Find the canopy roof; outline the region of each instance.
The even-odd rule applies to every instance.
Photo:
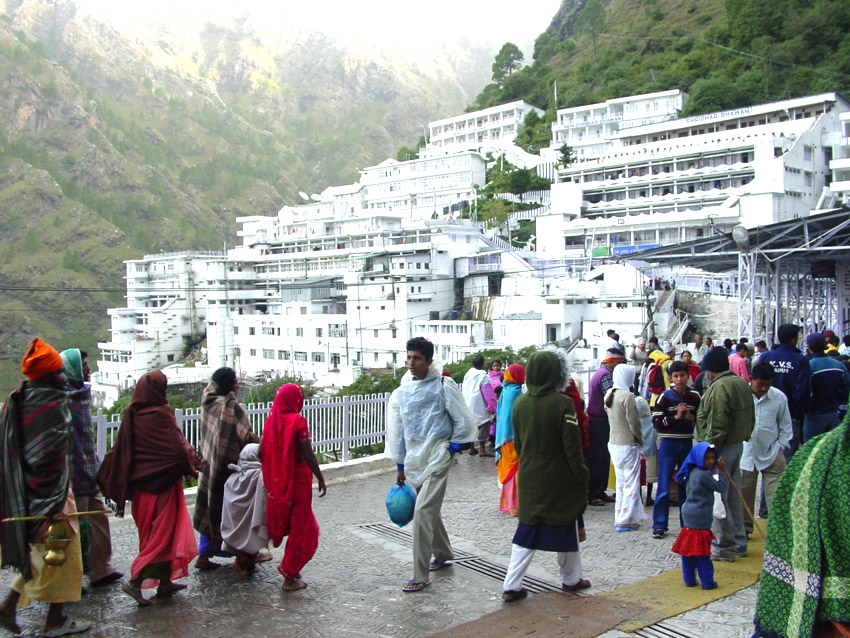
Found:
[[[843,208],[795,219],[749,229],[748,234],[750,252],[757,252],[772,263],[781,260],[786,264],[790,261],[809,263],[825,260],[850,260],[850,209]],[[722,234],[718,231],[715,235],[680,244],[664,246],[621,256],[618,261],[643,261],[658,264],[687,266],[717,273],[735,271],[738,267],[738,258],[741,250],[730,234]]]

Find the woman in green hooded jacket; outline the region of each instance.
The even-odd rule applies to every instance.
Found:
[[[581,443],[574,405],[570,398],[557,392],[558,388],[566,386],[569,380],[567,366],[552,350],[532,353],[528,363],[526,381],[528,392],[515,401],[512,416],[515,436],[514,443],[519,460],[517,483],[519,495],[518,526],[513,541],[511,560],[504,584],[503,600],[509,602],[523,598],[528,594],[522,586],[522,579],[536,549],[557,552],[564,591],[575,591],[590,587],[590,582],[582,578],[577,521],[584,511],[587,501],[588,471],[583,460]]]

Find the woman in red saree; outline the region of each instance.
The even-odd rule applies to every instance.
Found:
[[[308,424],[301,414],[304,398],[302,389],[297,384],[285,384],[278,391],[263,430],[261,445],[261,460],[263,479],[267,492],[266,522],[270,537],[275,547],[280,545],[284,536],[289,536],[282,561],[278,570],[284,577],[283,591],[293,591],[306,588],[307,584],[301,580],[301,570],[314,555],[318,546],[319,528],[312,510],[312,479],[316,476],[320,498],[325,495],[326,489],[322,473],[312,449]]]
[[[200,463],[194,450],[183,435],[167,402],[166,394],[167,380],[162,371],[156,370],[141,376],[135,388],[131,403],[126,410],[113,447],[107,455],[98,474],[98,481],[105,495],[116,502],[118,515],[123,516],[126,500],[132,500],[132,514],[139,533],[139,553],[131,568],[131,580],[123,585],[123,590],[143,607],[151,603],[142,596],[141,589],[157,587],[157,596],[171,595],[187,586],[171,582],[188,574],[188,566],[197,555],[197,547],[182,488],[182,480],[185,475],[196,477]]]

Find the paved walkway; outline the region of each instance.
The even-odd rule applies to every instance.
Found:
[[[282,578],[275,569],[283,548],[274,549],[275,563],[265,563],[249,582],[240,582],[230,566],[211,572],[193,571],[187,579],[188,590],[148,608],[140,608],[114,585],[88,592],[80,603],[67,606],[71,617],[94,623],[88,637],[230,638],[234,636],[338,636],[346,638],[373,636],[422,636],[450,629],[501,609],[501,577],[507,564],[516,520],[497,511],[498,495],[496,471],[491,459],[463,456],[452,470],[442,514],[456,550],[466,554],[454,567],[434,574],[432,587],[420,593],[402,594],[400,587],[412,574],[408,528],[399,529],[388,522],[383,500],[394,479],[394,472],[330,485],[326,498],[313,500],[321,531],[319,552],[303,573],[310,588],[293,594],[281,592]],[[652,539],[648,529],[635,533],[614,532],[612,505],[601,508],[589,507],[585,519],[589,539],[581,545],[585,574],[593,583],[592,594],[635,583],[678,567],[678,557],[670,552],[674,538]],[[666,634],[606,632],[604,638],[664,635],[696,638],[721,635],[716,628],[722,624],[724,638],[745,638],[751,634],[756,587],[752,587],[664,622],[675,632]],[[127,574],[137,548],[136,528],[129,518],[112,520],[115,566]],[[559,583],[554,555],[538,551],[529,573],[537,578],[540,590]],[[19,619],[25,632],[34,633],[41,627],[47,606],[37,604],[20,612]],[[500,627],[481,622],[480,636],[501,635]],[[5,570],[0,576],[3,591],[7,589],[13,575]]]

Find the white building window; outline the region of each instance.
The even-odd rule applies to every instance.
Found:
[[[299,328],[296,328],[296,337],[303,337],[303,328]]]
[[[250,349],[249,352],[249,356],[254,357],[256,357],[257,353],[257,350],[255,349]]]
[[[295,361],[306,362],[307,360],[307,353],[305,352],[297,352],[297,350],[294,354],[294,359]]]
[[[273,349],[263,349],[263,358],[266,359],[273,359],[275,358],[275,354]]]
[[[331,364],[334,368],[338,368],[340,364],[341,359],[339,354],[333,352],[330,356]]]
[[[313,352],[311,358],[312,362],[321,363],[325,362],[325,354],[321,352]]]

